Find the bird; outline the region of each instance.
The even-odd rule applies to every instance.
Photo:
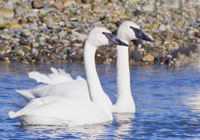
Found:
[[[136,111],[135,103],[131,92],[130,77],[129,58],[129,48],[121,46],[122,45],[117,45],[117,98],[116,102],[112,107],[112,112],[115,113],[135,113]],[[153,42],[153,40],[145,34],[135,22],[129,21],[124,21],[119,27],[117,33],[117,37],[124,42],[128,44],[129,44],[130,41],[133,40],[139,39],[151,42]]]
[[[45,75],[35,71],[29,73],[29,77],[36,80],[39,83],[44,83],[44,85],[32,89],[26,90],[17,90],[18,93],[28,101],[39,97],[50,96],[58,96],[70,98],[72,97],[85,99],[90,100],[87,83],[85,79],[79,76],[74,80],[67,72],[66,74],[64,70],[51,67],[52,74]],[[110,101],[106,95],[108,104],[110,104],[111,112],[116,113],[135,113],[136,109],[133,97],[132,96],[130,82],[129,58],[128,47],[117,45],[117,100],[115,104]],[[128,44],[132,40],[139,39],[147,41],[152,42],[154,41],[149,37],[141,30],[139,25],[132,21],[125,21],[118,27],[117,34],[118,38],[122,40]]]
[[[100,83],[95,64],[95,54],[97,49],[102,46],[111,44],[114,45],[121,45],[128,48],[128,45],[119,39],[107,29],[104,27],[96,27],[91,30],[86,40],[84,47],[84,62],[86,74],[90,100],[83,99],[79,98],[65,98],[57,96],[48,96],[34,99],[29,102],[25,107],[20,110],[16,112],[10,111],[8,114],[10,118],[16,118],[20,121],[22,126],[39,125],[56,125],[66,126],[81,125],[101,123],[112,121],[113,119],[112,113],[109,108],[109,104],[107,100],[107,96],[104,92]]]

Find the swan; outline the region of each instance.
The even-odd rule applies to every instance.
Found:
[[[117,99],[116,103],[112,106],[112,112],[115,113],[135,113],[136,111],[136,109],[133,97],[131,92],[130,77],[129,58],[129,52],[128,50],[129,48],[121,46],[122,45],[117,45]],[[117,37],[124,42],[128,44],[129,44],[130,41],[133,40],[139,39],[151,42],[153,42],[153,40],[144,33],[137,24],[131,21],[124,21],[119,27],[117,33]]]
[[[87,100],[79,98],[65,98],[57,96],[48,96],[34,99],[29,102],[25,107],[20,110],[16,112],[10,111],[8,114],[10,118],[16,118],[20,121],[23,126],[32,125],[60,125],[65,126],[80,125],[100,123],[111,121],[113,120],[112,114],[109,108],[109,104],[108,99],[102,88],[96,71],[95,62],[95,53],[98,47],[109,44],[118,45],[128,46],[127,44],[121,41],[107,29],[103,27],[96,27],[91,30],[86,41],[84,48],[84,60],[88,86],[89,92],[90,100]]]
[[[33,89],[25,90],[17,90],[18,93],[28,101],[40,97],[48,96],[52,95],[56,96],[67,97],[80,98],[88,100],[90,99],[88,91],[88,88],[87,83],[84,78],[80,77],[75,78],[77,79],[72,79],[70,75],[63,70],[61,69],[56,69],[52,67],[51,69],[52,73],[52,74],[45,75],[35,71],[31,72],[28,74],[30,78],[35,79],[38,83],[42,83],[46,84]],[[117,100],[116,102],[113,106],[111,102],[108,98],[107,100],[111,106],[111,111],[114,113],[135,113],[135,104],[131,93],[130,82],[129,58],[128,47],[117,45]],[[119,27],[117,33],[118,38],[122,40],[128,44],[131,40],[140,39],[152,42],[154,41],[148,37],[140,28],[137,24],[131,21],[124,21]],[[82,91],[81,93],[78,91]]]

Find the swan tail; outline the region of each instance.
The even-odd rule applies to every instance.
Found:
[[[12,118],[16,118],[16,113],[14,111],[10,111],[8,114],[9,118],[14,119]]]
[[[33,71],[29,73],[28,72],[29,78],[33,79],[37,81],[37,83],[52,84],[56,84],[68,81],[73,80],[69,73],[67,73],[63,70],[62,69],[58,69],[51,67],[51,69],[50,69],[52,73],[47,75],[46,74],[42,74],[38,72],[34,71]]]
[[[30,90],[17,90],[15,91],[25,99],[28,101],[29,101],[35,98],[35,96],[28,91]]]
[[[19,119],[24,117],[24,115],[19,112],[9,111],[8,114],[9,118],[12,119],[16,118]]]

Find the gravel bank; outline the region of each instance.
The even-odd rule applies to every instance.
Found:
[[[131,20],[142,26],[140,27],[156,41],[152,44],[147,42],[135,41],[131,42],[130,53],[130,63],[133,65],[152,65],[157,64],[162,65],[166,64],[172,66],[184,66],[192,63],[194,64],[199,63],[199,59],[200,35],[200,0],[169,0],[165,1],[157,0],[151,0],[147,1],[143,0],[43,0],[0,0],[0,60],[4,61],[8,63],[12,62],[35,63],[66,63],[70,62],[83,63],[83,45],[89,31],[91,29],[95,26],[104,26],[115,32],[120,23],[125,20]],[[99,64],[104,63],[104,64],[115,63],[116,59],[116,51],[114,47],[105,47],[97,52],[96,59]]]

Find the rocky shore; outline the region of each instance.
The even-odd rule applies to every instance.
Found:
[[[130,53],[130,61],[131,65],[150,65],[157,64],[161,65],[180,66],[195,64],[199,63],[200,51],[199,52],[200,42],[200,0],[168,0],[164,1],[160,0],[151,0],[147,1],[143,0],[43,0],[0,0],[0,60],[8,63],[12,62],[35,63],[66,63],[70,62],[83,63],[83,45],[89,31],[95,26],[104,26],[116,33],[117,28],[122,21],[127,20],[131,20],[139,24],[144,31],[154,39],[155,43],[142,42],[138,40],[131,42]],[[103,64],[115,63],[116,59],[116,49],[113,47],[106,47],[98,51],[96,58],[98,64]]]

